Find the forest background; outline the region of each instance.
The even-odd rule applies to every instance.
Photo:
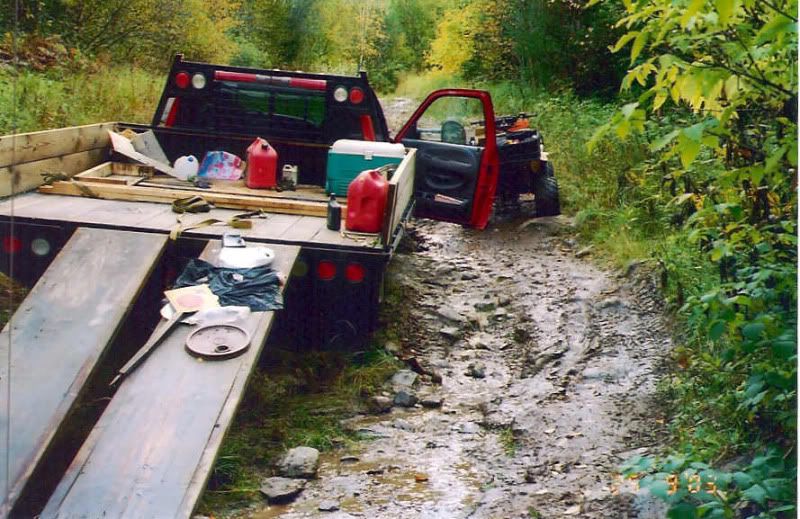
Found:
[[[664,456],[629,459],[619,470],[670,503],[670,517],[794,517],[796,513],[797,263],[797,0],[779,0],[387,0],[1,0],[0,11],[0,134],[111,120],[147,122],[151,117],[173,55],[181,51],[188,59],[248,66],[353,74],[363,68],[383,97],[420,98],[435,88],[456,85],[490,90],[498,113],[528,112],[542,133],[562,188],[562,207],[574,220],[577,230],[602,260],[627,269],[643,268],[657,275],[676,322],[676,343],[659,390],[660,403],[669,415]]]

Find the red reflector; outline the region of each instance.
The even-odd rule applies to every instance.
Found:
[[[188,87],[190,82],[190,78],[188,73],[184,72],[180,72],[175,75],[174,81],[177,87],[184,89]]]
[[[355,263],[351,263],[346,266],[345,272],[345,276],[348,281],[356,283],[359,283],[363,281],[365,276],[365,269],[362,265]]]
[[[165,122],[165,126],[170,127],[174,126],[178,113],[180,102],[180,98],[175,98],[171,105]]]
[[[22,241],[18,238],[14,236],[5,236],[2,241],[2,245],[3,251],[7,254],[14,254],[19,252],[22,248]]]
[[[336,274],[336,266],[332,261],[323,261],[318,262],[317,273],[319,278],[323,280],[330,280],[334,278]]]
[[[349,98],[351,103],[356,104],[360,104],[364,99],[364,91],[357,87],[355,87],[350,90]]]
[[[363,140],[368,141],[375,141],[376,139],[374,129],[370,115],[366,114],[361,114],[359,118],[361,126]]]

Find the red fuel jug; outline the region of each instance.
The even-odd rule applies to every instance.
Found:
[[[274,148],[264,139],[259,137],[247,148],[247,174],[246,183],[247,187],[256,189],[263,188],[274,188],[277,184],[277,167],[278,155]]]
[[[346,230],[369,233],[376,233],[381,232],[388,194],[388,181],[376,170],[368,170],[360,173],[349,185],[347,193],[347,216],[345,224]]]

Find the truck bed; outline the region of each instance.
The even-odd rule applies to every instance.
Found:
[[[60,223],[69,222],[80,226],[168,233],[180,224],[184,229],[208,219],[227,221],[244,211],[216,208],[207,213],[177,215],[168,204],[107,200],[81,197],[44,194],[32,192],[19,195],[0,202],[0,216],[11,217],[36,223]],[[336,248],[383,249],[374,239],[327,230],[326,218],[269,213],[265,217],[252,218],[252,229],[237,229],[248,241]],[[184,231],[181,236],[201,238],[219,238],[224,232],[232,230],[230,226],[218,224]]]

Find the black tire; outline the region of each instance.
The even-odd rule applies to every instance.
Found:
[[[554,171],[551,163],[547,162],[544,174],[537,175],[534,179],[532,189],[535,199],[535,213],[537,217],[558,215],[561,213],[560,208],[559,190],[557,181],[554,175]]]

